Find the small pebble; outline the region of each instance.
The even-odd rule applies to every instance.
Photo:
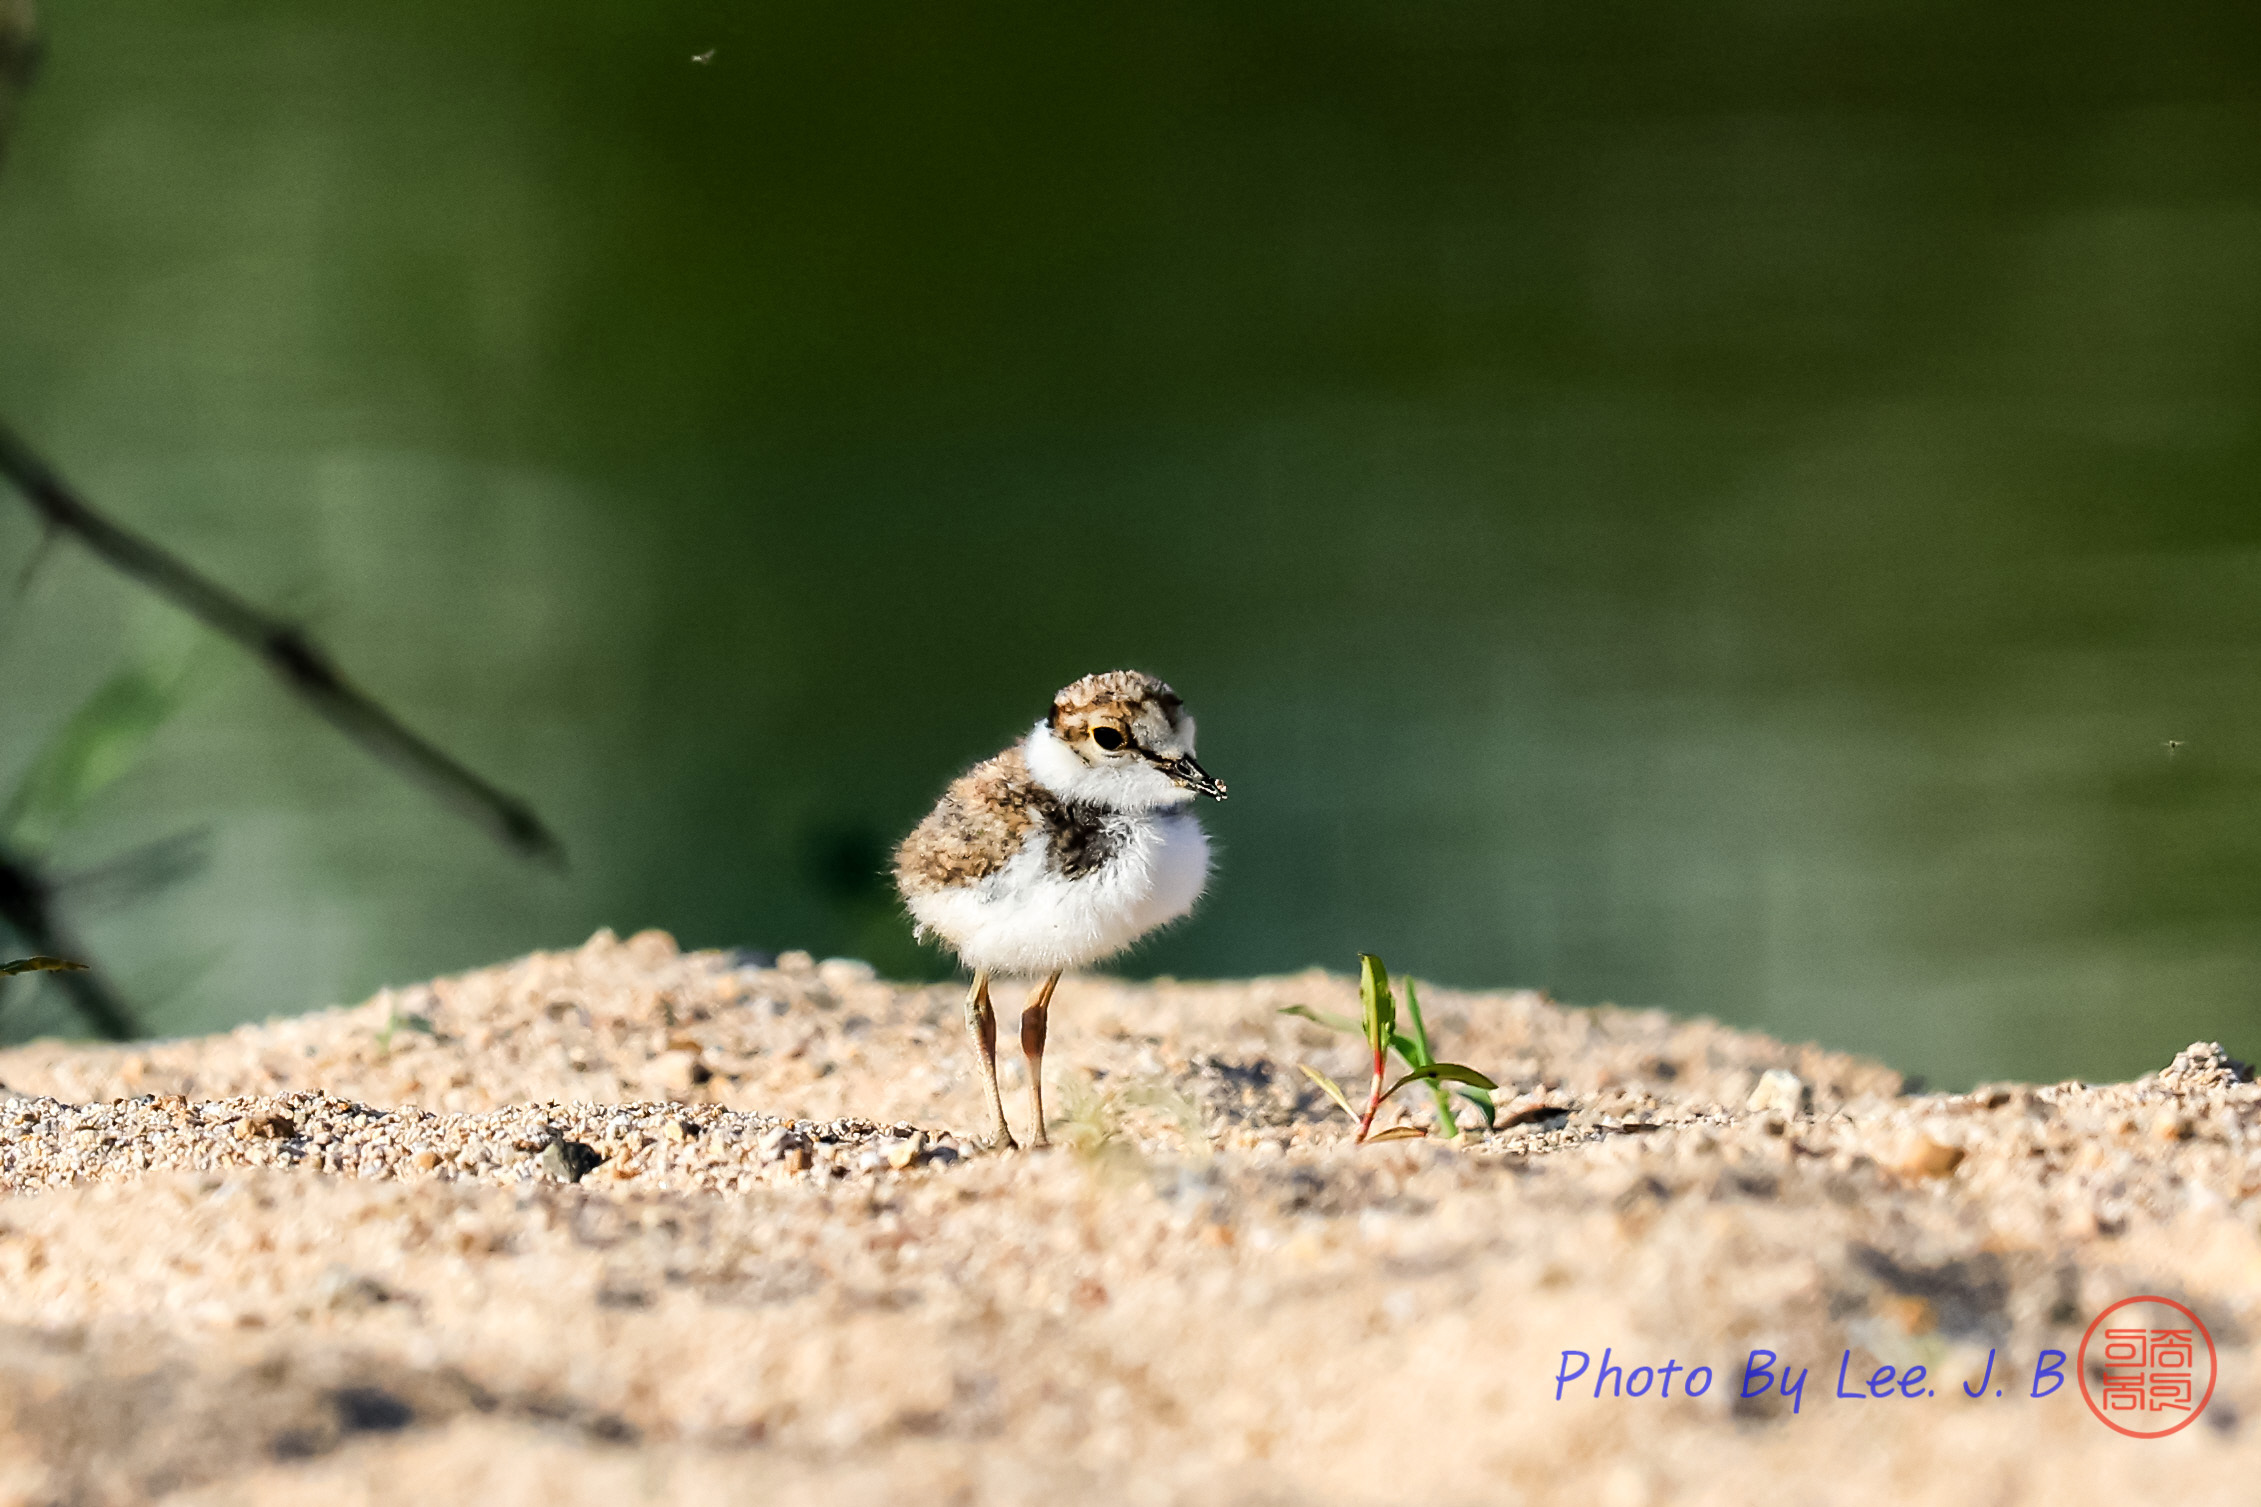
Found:
[[[1945,1144],[1920,1131],[1910,1131],[1877,1160],[1879,1165],[1904,1177],[1917,1178],[1932,1178],[1950,1176],[1965,1158],[1965,1152],[1961,1147]]]
[[[1767,1070],[1762,1075],[1746,1101],[1746,1108],[1755,1113],[1777,1112],[1794,1116],[1805,1112],[1809,1104],[1810,1092],[1806,1084],[1793,1072],[1780,1068]]]
[[[558,1138],[550,1141],[543,1149],[540,1160],[543,1171],[555,1180],[577,1183],[605,1159],[593,1149],[580,1141]]]

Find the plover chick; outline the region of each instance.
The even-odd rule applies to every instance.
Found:
[[[1198,794],[1222,801],[1227,790],[1195,760],[1195,722],[1168,684],[1137,671],[1089,675],[1057,693],[1049,713],[1020,742],[959,777],[897,851],[894,876],[922,936],[939,935],[974,972],[965,1017],[985,1079],[999,1147],[1014,1147],[997,1080],[995,1015],[988,992],[993,975],[1041,977],[1022,1013],[1021,1042],[1029,1073],[1034,1145],[1047,1144],[1040,1077],[1050,1000],[1063,970],[1087,966],[1119,953],[1145,934],[1188,913],[1203,890],[1209,866],[1208,840],[1189,809]]]

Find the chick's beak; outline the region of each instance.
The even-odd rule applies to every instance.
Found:
[[[1227,798],[1227,787],[1207,773],[1195,758],[1189,756],[1158,762],[1156,766],[1180,786],[1221,802]]]

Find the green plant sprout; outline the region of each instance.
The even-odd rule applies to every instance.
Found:
[[[1465,1098],[1483,1117],[1487,1128],[1496,1123],[1496,1105],[1492,1097],[1492,1086],[1438,1077],[1428,1081],[1444,1134],[1457,1139],[1462,1132],[1452,1101],[1455,1095]],[[1405,978],[1399,981],[1404,989],[1410,1032],[1392,1031],[1390,1047],[1414,1071],[1438,1064],[1428,1035],[1413,979]],[[1365,1027],[1349,1018],[1299,1005],[1283,1009],[1281,1013],[1296,1015],[1345,1034],[1365,1035]],[[1388,982],[1385,972],[1380,983],[1386,990]]]
[[[1414,1125],[1398,1125],[1374,1134],[1372,1124],[1381,1107],[1401,1089],[1418,1082],[1430,1086],[1445,1133],[1457,1139],[1461,1133],[1451,1102],[1452,1093],[1461,1093],[1479,1108],[1489,1126],[1496,1111],[1491,1095],[1498,1084],[1472,1067],[1436,1060],[1411,979],[1404,981],[1411,1034],[1398,1031],[1396,1006],[1386,968],[1376,955],[1361,954],[1361,1022],[1298,1005],[1284,1008],[1280,1013],[1298,1016],[1330,1029],[1364,1037],[1372,1054],[1371,1083],[1364,1111],[1354,1108],[1346,1092],[1329,1077],[1306,1064],[1297,1064],[1357,1124],[1355,1142],[1423,1138],[1427,1133]],[[1388,1055],[1394,1050],[1409,1070],[1385,1088]]]
[[[429,1019],[413,1013],[403,1014],[396,1003],[388,1006],[387,1019],[375,1035],[380,1055],[389,1057],[396,1034],[403,1030],[434,1037],[438,1034],[437,1029]]]
[[[1179,1132],[1191,1161],[1204,1163],[1215,1151],[1198,1104],[1165,1083],[1139,1083],[1107,1091],[1091,1080],[1071,1077],[1062,1084],[1062,1114],[1052,1121],[1058,1139],[1096,1169],[1113,1174],[1135,1173],[1146,1166],[1146,1159],[1125,1130],[1125,1110],[1144,1109],[1160,1113]]]

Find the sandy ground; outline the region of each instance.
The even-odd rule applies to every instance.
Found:
[[[0,1503],[1197,1502],[2051,1502],[2252,1500],[2261,1308],[2261,1090],[2204,1048],[2139,1081],[1912,1096],[1878,1064],[1652,1013],[1570,1010],[1526,994],[1424,996],[1442,1046],[1510,1086],[1499,1132],[1360,1148],[1295,1063],[1355,1076],[1351,1044],[1278,1010],[1356,1008],[1352,982],[1318,973],[1234,984],[1064,983],[1048,1062],[1061,1146],[1041,1156],[988,1154],[954,989],[889,986],[858,965],[786,956],[773,969],[604,933],[583,947],[209,1039],[120,1048],[37,1043],[0,1057]],[[2160,1441],[2123,1439],[2090,1416],[2076,1384],[2031,1397],[2041,1353],[2072,1351],[2104,1305],[2147,1292],[2189,1303],[2215,1336],[2219,1384],[2196,1424]],[[1674,1395],[1593,1396],[1590,1374],[1555,1392],[1568,1350],[1627,1368],[1677,1363]],[[1754,1349],[1807,1374],[1797,1399],[1739,1396]],[[1840,1363],[1856,1392],[1884,1365],[1926,1368],[1914,1396],[1838,1397]]]

